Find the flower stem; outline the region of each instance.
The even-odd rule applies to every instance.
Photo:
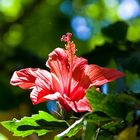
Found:
[[[98,138],[101,128],[98,128],[97,131],[95,138],[95,140],[98,140]]]

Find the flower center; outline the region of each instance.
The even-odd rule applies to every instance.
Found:
[[[65,44],[66,52],[68,57],[69,69],[69,73],[68,88],[68,97],[70,95],[71,91],[71,86],[72,74],[73,66],[73,62],[76,56],[75,55],[76,50],[75,45],[73,42],[72,40],[72,42],[70,41],[71,39],[72,34],[70,33],[66,33],[66,35],[63,35],[61,39],[61,41],[67,42],[66,46]]]

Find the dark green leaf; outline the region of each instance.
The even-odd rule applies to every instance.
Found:
[[[102,29],[102,33],[106,36],[114,40],[121,40],[121,41],[125,40],[127,34],[128,24],[124,22],[120,21],[119,21],[115,23],[110,25],[111,26],[106,27]]]
[[[124,55],[122,55],[119,59],[120,64],[125,68],[131,72],[133,72],[128,74],[127,75],[127,76],[131,76],[133,74],[131,73],[138,73],[139,75],[140,71],[140,50],[136,50],[134,51],[130,51],[132,52],[126,51]],[[137,46],[134,46],[135,49]],[[134,74],[133,76],[135,76]]]
[[[91,121],[98,125],[99,125],[103,122],[107,122],[112,120],[109,116],[102,112],[97,111],[99,112],[97,112],[96,110],[95,112],[89,113],[85,115],[85,120]]]
[[[65,129],[69,126],[68,125],[65,121],[61,120],[59,120],[55,118],[51,115],[45,112],[41,111],[39,111],[39,114],[33,115],[31,116],[33,117],[25,117],[20,120],[14,119],[11,121],[6,121],[2,122],[2,125],[10,131],[14,133],[13,135],[16,136],[20,136],[24,137],[33,134],[31,133],[36,133],[40,136],[41,135],[43,135],[53,130],[59,129],[62,128],[60,129]]]
[[[115,120],[113,121],[112,121],[101,126],[103,127],[101,127],[104,131],[105,129],[107,133],[108,132],[112,134],[117,134],[117,133],[121,131],[119,130],[122,130],[125,126],[125,125],[124,121],[120,120]]]
[[[84,118],[84,125],[83,129],[84,131],[83,136],[83,140],[89,139],[87,140],[92,140],[96,139],[99,135],[101,126],[111,121],[112,121],[112,117],[111,119],[109,116],[102,112],[96,111],[94,111],[94,112],[86,114]]]
[[[89,101],[89,103],[90,103],[93,110],[96,111],[102,111],[103,109],[103,107],[101,103],[105,98],[106,96],[101,93],[97,92],[95,88],[94,90],[93,88],[89,90],[88,89],[86,96]]]
[[[107,96],[102,94],[102,93],[97,92],[96,89],[91,89],[87,91],[87,99],[89,100],[89,104],[90,103],[93,110],[94,111],[99,111],[103,112],[109,116],[112,117],[125,118],[127,114],[127,110],[128,112],[130,105],[129,107],[129,103],[125,102],[123,101],[125,100],[119,100],[122,99],[118,96],[112,94],[108,95]]]

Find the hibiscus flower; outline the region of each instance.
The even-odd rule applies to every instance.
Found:
[[[50,72],[37,68],[28,68],[22,69],[18,71],[15,71],[11,79],[10,83],[15,86],[18,86],[23,89],[32,89],[30,96],[33,103],[33,104],[37,104],[45,101],[52,100],[58,100],[63,109],[67,111],[71,111],[72,110],[76,112],[92,111],[91,107],[85,95],[86,95],[86,90],[87,90],[92,87],[99,87],[104,84],[112,81],[123,76],[124,76],[124,74],[114,69],[104,68],[93,64],[89,65],[87,60],[81,57],[77,57],[75,54],[76,50],[74,42],[70,41],[72,33],[66,33],[68,34],[62,36],[61,41],[62,41],[66,42],[65,49],[61,48],[57,48],[49,54],[49,57],[47,63],[46,61],[46,65],[50,70]]]

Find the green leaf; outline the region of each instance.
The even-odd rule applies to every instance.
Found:
[[[86,114],[84,118],[84,122],[83,125],[84,123],[83,132],[84,130],[83,136],[83,140],[88,140],[86,139],[90,140],[93,140],[97,138],[100,131],[100,127],[105,124],[113,120],[111,119],[113,118],[111,118],[107,115],[105,113],[101,112],[98,111],[97,113],[96,111],[91,113]]]
[[[126,103],[123,101],[118,99],[121,99],[117,96],[112,94],[106,95],[105,95],[101,93],[96,91],[96,89],[91,89],[87,91],[87,96],[86,94],[88,101],[89,99],[89,103],[90,103],[93,110],[94,111],[99,111],[103,112],[109,116],[111,117],[124,118],[125,118],[127,113],[128,107]]]
[[[94,112],[86,114],[84,118],[86,120],[91,121],[96,124],[99,125],[103,122],[108,122],[112,120],[113,119],[109,117],[109,116],[102,112],[96,111],[94,111]]]
[[[125,22],[119,21],[117,22],[112,24],[107,27],[106,27],[102,29],[102,33],[106,36],[114,40],[119,40],[117,41],[121,40],[121,41],[125,40],[127,33],[128,28],[128,24]]]
[[[96,136],[97,131],[96,133],[96,131],[98,127],[97,126],[93,121],[88,120],[84,120],[83,125],[84,123],[83,130],[83,138],[82,136],[83,139],[81,140],[94,140]]]
[[[127,125],[124,123],[125,122],[119,119],[118,120],[114,120],[105,124],[101,126],[101,129],[105,130],[106,132],[110,132],[112,134],[118,134],[116,133],[120,132],[120,130],[121,130]]]
[[[1,122],[2,125],[10,131],[14,133],[12,134],[15,136],[20,136],[24,137],[32,134],[33,133],[37,133],[39,137],[40,136],[52,131],[52,130],[61,129],[59,128],[64,129],[66,129],[68,126],[69,125],[65,122],[67,121],[59,120],[55,118],[51,115],[45,112],[41,111],[39,111],[39,114],[33,115],[31,116],[33,117],[25,117],[20,120],[14,119],[11,121],[7,121]]]
[[[71,137],[75,135],[82,129],[83,125],[83,118],[79,119],[81,120],[74,121],[76,122],[74,123],[68,128],[64,131],[56,136],[55,135],[55,140],[60,140],[64,138],[65,137]]]

